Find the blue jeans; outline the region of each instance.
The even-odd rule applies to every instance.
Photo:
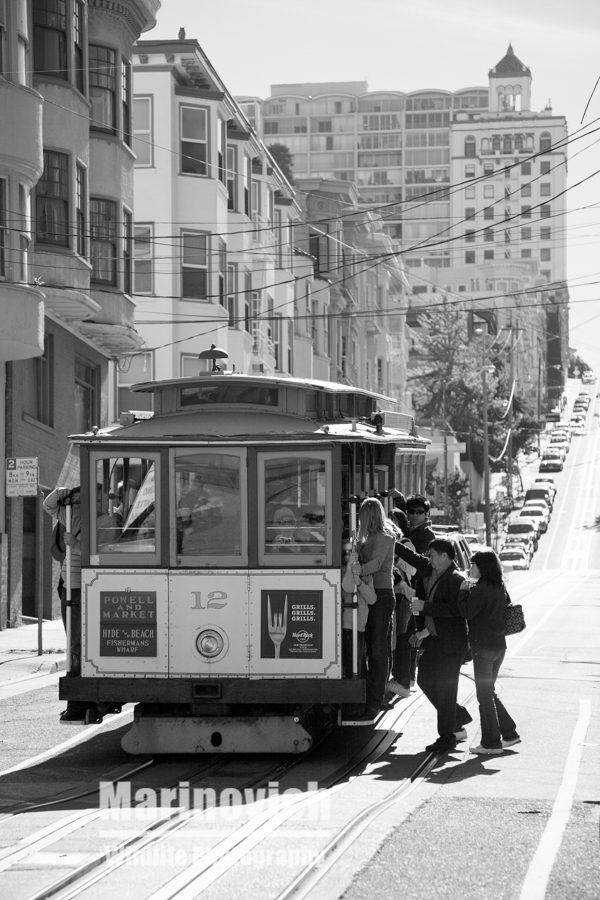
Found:
[[[376,589],[377,600],[369,609],[365,632],[367,665],[366,704],[368,711],[378,711],[383,703],[385,688],[389,672],[389,636],[391,627],[392,615],[395,605],[395,595],[391,589]]]
[[[516,731],[516,725],[495,693],[495,682],[505,655],[505,649],[477,646],[473,646],[473,663],[477,697],[479,705],[482,737],[481,742],[484,747],[491,748],[498,748],[502,746],[501,741],[502,737],[507,738]]]

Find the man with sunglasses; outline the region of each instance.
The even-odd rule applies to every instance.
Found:
[[[412,495],[407,498],[406,505],[406,514],[408,518],[409,526],[409,536],[414,546],[417,553],[427,555],[431,541],[435,539],[435,534],[431,527],[431,521],[429,517],[430,505],[429,501],[421,495]]]

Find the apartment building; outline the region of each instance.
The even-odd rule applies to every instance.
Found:
[[[227,356],[218,363],[239,372],[292,373],[294,366],[294,309],[306,277],[304,261],[294,254],[293,227],[302,218],[296,195],[195,39],[186,39],[183,33],[174,41],[140,41],[135,48],[134,79],[134,127],[136,211],[134,255],[137,326],[145,341],[144,352],[130,355],[118,373],[122,408],[130,408],[132,401],[126,386],[136,381],[198,374],[214,363],[198,357],[213,344]],[[312,375],[310,365],[303,366],[300,374]],[[144,395],[135,395],[136,409]]]
[[[142,32],[154,26],[159,0],[123,0],[118,4],[92,0],[0,0],[0,116],[2,123],[0,158],[0,373],[6,399],[0,419],[0,433],[5,457],[38,458],[40,486],[54,488],[68,448],[68,435],[110,423],[115,413],[115,360],[141,346],[143,340],[135,330],[132,299],[133,179],[131,68],[132,46]],[[6,497],[3,489],[0,493],[0,627],[17,624],[21,614],[34,615],[40,607],[47,618],[59,613],[49,554],[51,523],[42,511],[40,497]]]
[[[548,106],[540,112],[532,110],[531,88],[532,74],[509,46],[505,56],[488,72],[488,85],[457,90],[391,91],[369,92],[365,81],[273,85],[269,99],[244,98],[268,140],[287,145],[294,158],[294,177],[329,177],[355,183],[362,203],[378,211],[403,260],[417,293],[434,294],[442,284],[459,283],[465,307],[474,306],[485,314],[488,294],[491,321],[511,283],[534,295],[531,304],[543,303],[546,313],[538,334],[544,337],[542,355],[546,392],[551,404],[560,395],[566,373],[568,338],[565,231],[564,225],[567,149],[566,121]],[[447,270],[460,269],[456,277]]]

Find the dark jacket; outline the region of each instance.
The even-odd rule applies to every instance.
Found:
[[[424,554],[428,552],[430,542],[436,537],[429,520],[428,521],[414,528],[410,529],[409,537],[415,547],[415,550],[420,554]]]
[[[460,588],[464,581],[464,577],[458,570],[454,562],[437,580],[433,572],[418,582],[417,595],[426,601],[424,606],[419,624],[420,629],[426,625],[425,617],[432,617],[438,637],[427,637],[425,642],[434,641],[439,641],[439,648],[452,653],[457,652],[466,652],[467,646],[467,628],[465,619],[458,606]],[[426,599],[431,596],[430,600]]]
[[[506,607],[508,603],[506,592],[503,586],[484,582],[480,579],[470,590],[461,591],[458,600],[458,608],[460,612],[469,622],[469,640],[473,647],[479,646],[497,649],[506,648],[505,631],[505,623]]]

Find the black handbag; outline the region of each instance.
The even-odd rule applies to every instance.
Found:
[[[513,604],[509,601],[505,611],[505,634],[508,635],[517,634],[523,631],[526,627],[522,605],[518,604]]]

